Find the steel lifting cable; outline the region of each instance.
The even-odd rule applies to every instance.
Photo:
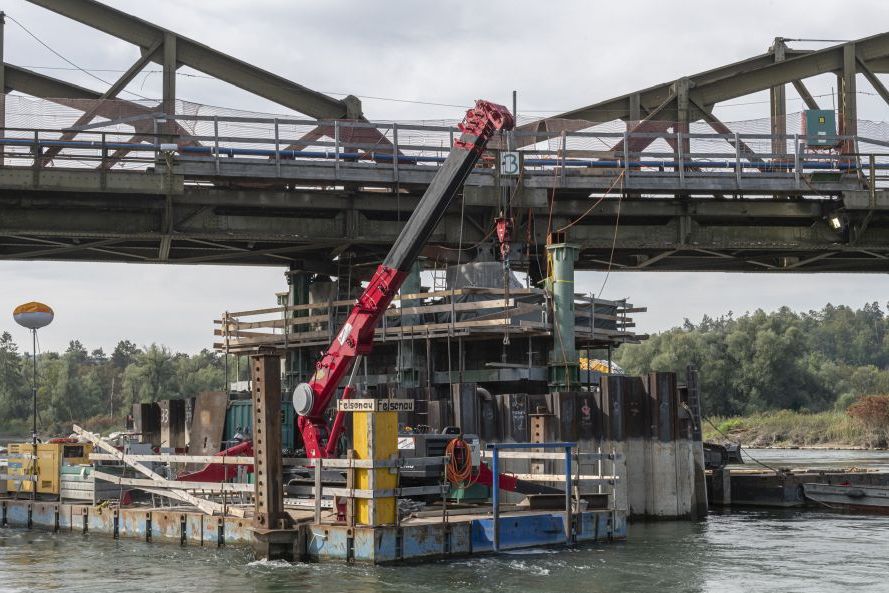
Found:
[[[609,279],[612,268],[618,233],[619,228],[621,207],[623,195],[622,191],[619,196],[616,219],[614,229],[613,239],[605,277],[598,293],[601,299],[605,287]]]
[[[586,211],[573,221],[558,230],[558,232],[563,232],[570,228],[578,223],[593,211],[611,192],[624,177],[624,172],[622,171],[614,180],[610,185],[603,196],[602,196]]]

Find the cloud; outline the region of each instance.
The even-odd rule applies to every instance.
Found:
[[[0,332],[9,331],[21,345],[28,343],[28,331],[15,324],[12,318],[13,307],[35,299],[50,305],[56,314],[53,324],[40,331],[41,343],[46,350],[64,349],[70,340],[78,339],[89,348],[103,347],[108,352],[119,340],[128,339],[141,345],[156,342],[166,344],[177,350],[191,352],[213,347],[213,321],[224,312],[276,305],[274,293],[287,289],[281,268],[266,268],[36,262],[1,262],[0,267]]]

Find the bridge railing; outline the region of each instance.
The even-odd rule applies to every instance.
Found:
[[[294,168],[313,165],[332,168],[334,180],[342,169],[368,167],[392,169],[392,181],[399,182],[401,170],[436,168],[444,161],[459,130],[451,125],[269,118],[205,115],[164,116],[152,114],[73,129],[4,128],[0,133],[3,165],[8,167],[137,170],[180,163],[210,162],[215,174],[226,175],[229,162],[263,165],[268,177],[293,177]],[[728,176],[775,175],[802,177],[818,173],[854,174],[882,187],[889,179],[889,139],[839,135],[833,147],[809,147],[803,134],[779,135],[752,133],[687,133],[667,131],[552,131],[514,130],[494,140],[479,169],[495,173],[497,152],[517,152],[522,175],[606,175]],[[130,128],[138,118],[151,120],[150,134],[142,124],[137,134]],[[660,129],[669,128],[669,122],[661,122]]]

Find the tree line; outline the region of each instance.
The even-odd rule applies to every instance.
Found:
[[[165,346],[154,344],[140,348],[128,340],[121,340],[109,355],[101,348],[89,350],[78,340],[72,340],[64,352],[38,353],[38,427],[41,434],[70,431],[70,424],[92,419],[91,425],[104,428],[122,426],[134,403],[189,397],[203,391],[224,389],[226,366],[224,356],[206,349],[194,355],[173,352]],[[0,431],[21,435],[29,434],[31,422],[33,356],[29,353],[23,353],[7,331],[0,334]],[[229,367],[229,379],[233,380],[236,370]],[[230,357],[230,367],[234,366],[234,359]]]
[[[688,363],[698,367],[704,414],[725,416],[742,415],[785,409],[805,411],[845,410],[861,396],[889,393],[889,318],[876,301],[858,309],[828,304],[819,310],[798,313],[785,306],[773,312],[756,311],[736,318],[731,312],[717,318],[704,317],[698,324],[685,320],[683,325],[654,335],[641,344],[623,346],[616,351],[615,360],[631,375],[655,370],[684,370]]]
[[[845,410],[863,395],[889,394],[889,317],[876,302],[857,309],[829,304],[818,311],[796,312],[785,306],[774,312],[755,311],[736,318],[731,312],[717,318],[704,317],[698,324],[685,319],[684,325],[651,336],[641,344],[621,346],[615,353],[615,360],[629,374],[640,374],[655,370],[683,372],[689,363],[699,368],[703,410],[707,415],[734,416],[784,409],[803,411]],[[226,357],[206,349],[194,355],[173,352],[167,347],[155,344],[139,348],[129,340],[121,340],[109,355],[100,348],[89,351],[80,341],[73,340],[64,352],[46,352],[38,355],[38,425],[59,432],[70,430],[70,424],[92,418],[97,429],[120,426],[133,403],[195,396],[198,392],[225,388]],[[0,334],[0,431],[22,435],[30,432],[32,356],[22,352],[7,331]],[[234,358],[229,357],[228,380],[236,378]],[[241,365],[242,378],[246,377],[247,365]]]

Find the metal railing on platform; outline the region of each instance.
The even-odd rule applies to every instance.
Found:
[[[576,487],[581,481],[598,484],[600,494],[604,485],[614,486],[619,479],[616,462],[619,457],[618,453],[586,452],[579,452],[575,442],[549,442],[547,443],[491,443],[487,445],[490,454],[492,475],[498,476],[502,473],[501,460],[506,458],[521,459],[560,461],[564,463],[564,475],[546,474],[533,474],[514,476],[520,479],[529,481],[554,482],[564,487],[564,519],[565,543],[571,544],[575,541],[576,529],[574,507],[580,512],[580,492]],[[492,488],[493,550],[498,553],[501,547],[500,528],[500,480],[494,478]],[[581,461],[597,461],[598,472],[593,475],[583,475],[579,472]],[[612,465],[610,475],[603,475],[603,463],[607,459]],[[610,507],[614,511],[615,500],[614,491],[612,487]],[[563,453],[549,453],[540,449],[561,449]],[[577,475],[573,475],[573,467],[578,469]],[[509,453],[508,450],[518,450],[518,453]]]

